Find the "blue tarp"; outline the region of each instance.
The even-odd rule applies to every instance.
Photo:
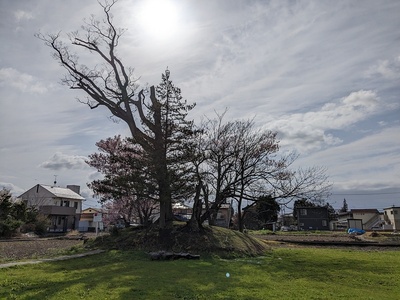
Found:
[[[355,234],[360,235],[365,233],[365,230],[360,229],[356,228],[349,228],[347,232],[349,233],[347,234]]]

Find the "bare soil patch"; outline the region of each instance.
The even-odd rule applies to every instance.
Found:
[[[368,232],[362,235],[351,235],[340,233],[332,233],[330,232],[326,234],[312,234],[314,233],[306,234],[276,234],[256,235],[257,238],[272,242],[272,245],[279,246],[287,246],[288,244],[305,246],[342,247],[354,247],[367,250],[376,249],[385,250],[383,249],[400,250],[400,236],[396,235],[375,233],[373,234]]]
[[[0,262],[6,262],[23,260],[28,259],[33,259],[53,256],[58,255],[74,246],[83,245],[83,240],[75,239],[66,239],[44,238],[33,238],[29,239],[20,239],[0,240]]]

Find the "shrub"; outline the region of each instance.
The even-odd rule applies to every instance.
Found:
[[[17,234],[17,231],[19,227],[23,224],[23,221],[19,220],[17,220],[9,216],[2,220],[0,222],[0,236],[9,238]]]
[[[39,214],[36,219],[34,223],[35,224],[35,228],[34,232],[39,235],[43,235],[47,233],[47,229],[50,225],[50,220],[46,217],[42,215]]]

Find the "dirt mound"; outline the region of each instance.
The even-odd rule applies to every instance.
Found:
[[[371,231],[373,232],[367,232],[363,235],[366,237],[378,237],[382,236],[382,235],[375,231]]]
[[[108,236],[99,237],[89,242],[90,246],[105,249],[134,250],[143,250],[148,252],[157,251],[189,252],[194,254],[211,255],[218,255],[222,257],[249,256],[254,256],[263,254],[269,249],[268,245],[262,241],[254,237],[235,231],[219,227],[207,226],[200,232],[186,232],[184,225],[175,226],[170,232],[161,234],[157,228],[145,229],[137,229],[129,228],[121,230],[117,234],[113,234]]]

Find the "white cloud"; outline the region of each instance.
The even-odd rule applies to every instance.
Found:
[[[33,19],[33,14],[30,12],[25,11],[21,10],[18,10],[14,12],[14,15],[18,23],[19,22],[22,20],[28,20]]]
[[[0,189],[4,189],[9,190],[14,197],[15,197],[24,192],[25,191],[21,188],[17,186],[12,183],[6,182],[0,182]]]
[[[381,76],[388,79],[396,79],[400,78],[400,55],[392,59],[390,59],[380,60],[378,63],[368,69],[367,73],[367,77]]]
[[[383,126],[381,127],[388,125],[388,122],[384,121],[380,121],[378,122],[379,126]]]
[[[386,127],[379,131],[349,143],[329,148],[300,158],[298,164],[307,166],[315,164],[326,166],[331,177],[331,181],[335,182],[335,188],[344,189],[367,189],[390,188],[398,188],[398,178],[400,178],[400,145],[397,139],[393,138],[400,132],[400,126]]]
[[[89,167],[86,163],[87,157],[83,156],[74,155],[70,155],[64,154],[60,152],[57,152],[48,160],[40,164],[39,167],[53,170],[68,169],[88,169]]]
[[[11,68],[0,68],[0,86],[6,87],[9,86],[16,88],[23,92],[29,92],[41,94],[46,93],[47,89],[43,83],[33,76],[28,74],[22,73],[15,69]]]
[[[300,152],[309,151],[320,149],[326,146],[339,145],[342,141],[340,138],[327,131],[332,130],[339,130],[344,129],[360,121],[364,120],[370,116],[384,109],[384,104],[380,102],[378,95],[373,91],[360,90],[352,93],[336,102],[331,102],[326,104],[318,110],[281,116],[276,120],[268,124],[269,128],[277,131],[280,133],[283,145],[294,145]]]

